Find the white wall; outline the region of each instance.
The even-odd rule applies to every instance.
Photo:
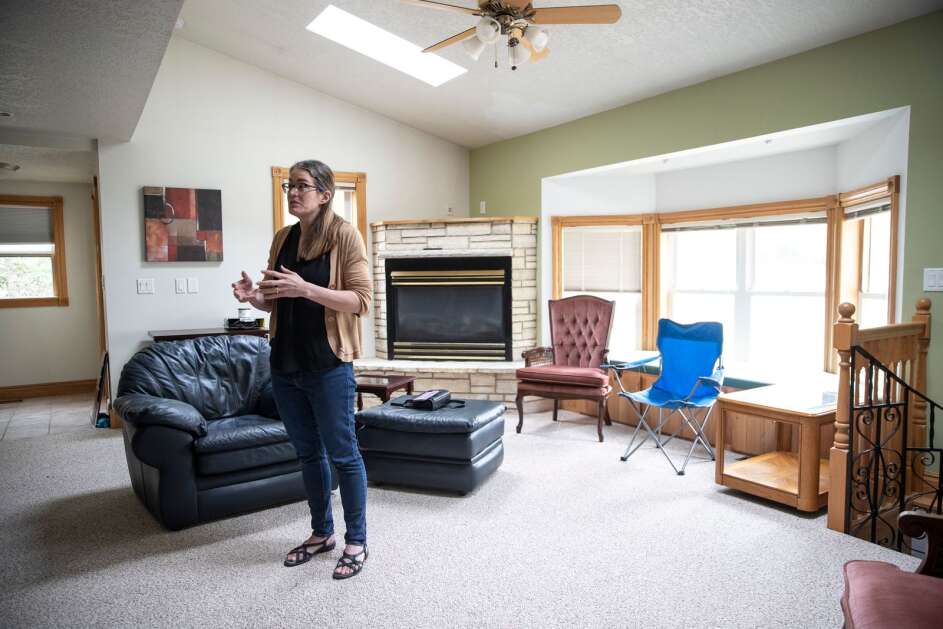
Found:
[[[690,169],[664,172],[656,175],[656,207],[658,212],[670,212],[816,197],[836,193],[836,146],[824,147]]]
[[[3,358],[0,362],[0,387],[93,379],[98,376],[98,329],[95,284],[94,251],[91,188],[90,184],[40,182],[0,182],[0,194],[63,197],[63,216],[69,302],[68,307],[14,308],[0,308],[0,347]]]
[[[915,304],[903,304],[903,273],[904,231],[906,211],[908,150],[909,146],[910,108],[906,107],[900,114],[876,124],[861,134],[837,145],[837,182],[839,191],[849,191],[879,182],[893,175],[900,175],[901,188],[899,196],[898,246],[899,258],[897,269],[896,321],[902,321],[902,311],[911,312]]]
[[[230,285],[244,268],[256,278],[265,264],[273,232],[270,166],[287,166],[305,157],[322,160],[336,170],[367,172],[367,222],[398,218],[444,217],[451,206],[456,216],[468,216],[468,150],[187,41],[172,39],[131,143],[99,146],[103,222],[104,264],[110,352],[115,378],[126,360],[148,339],[147,330],[220,326],[225,316],[236,316]],[[216,263],[144,263],[142,187],[151,185],[222,189],[224,261]],[[199,294],[175,295],[175,277],[198,277]],[[144,277],[156,279],[156,295],[136,295],[135,279]],[[364,353],[373,355],[372,316],[364,316]]]

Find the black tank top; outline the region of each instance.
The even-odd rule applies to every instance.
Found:
[[[341,363],[330,347],[327,339],[324,306],[305,298],[293,298],[279,298],[277,312],[277,333],[271,343],[271,370],[281,373],[289,373],[301,371],[319,371],[334,368]],[[300,238],[300,224],[294,224],[275,262],[275,271],[284,266],[298,274],[307,282],[326,288],[330,280],[330,251],[312,260],[298,260],[297,255]]]

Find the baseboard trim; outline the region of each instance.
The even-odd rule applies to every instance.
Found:
[[[82,380],[24,385],[5,387],[0,387],[0,401],[6,401],[31,398],[91,392],[95,392],[96,380]]]

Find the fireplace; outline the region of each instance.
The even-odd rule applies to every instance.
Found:
[[[392,359],[452,360],[483,360],[506,361],[512,358],[511,284],[511,257],[425,257],[421,258],[391,258],[386,261],[387,328],[388,357]]]

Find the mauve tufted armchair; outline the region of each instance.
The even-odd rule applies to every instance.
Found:
[[[614,302],[587,295],[549,301],[550,326],[552,347],[540,347],[524,352],[525,368],[517,369],[518,386],[516,402],[520,419],[516,431],[520,434],[523,424],[523,399],[526,395],[554,399],[553,420],[556,422],[560,399],[582,399],[594,401],[598,404],[598,439],[603,442],[603,424],[610,425],[606,404],[611,389],[608,373],[599,367],[605,362],[614,310]]]

